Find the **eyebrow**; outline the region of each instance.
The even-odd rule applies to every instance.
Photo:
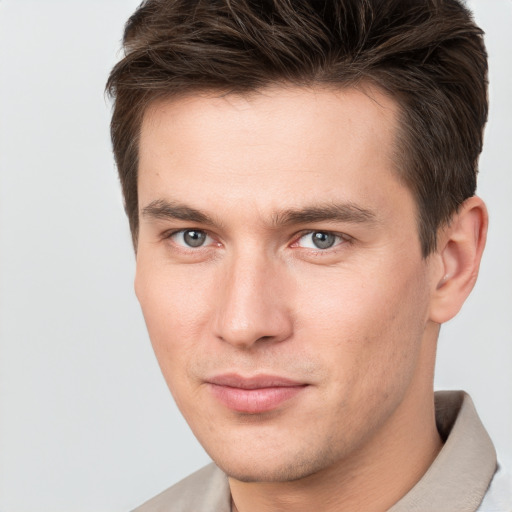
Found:
[[[350,202],[338,204],[333,203],[296,209],[291,209],[276,213],[273,218],[273,224],[277,226],[280,225],[287,225],[311,223],[330,221],[360,224],[365,223],[376,224],[377,218],[375,213],[369,209],[363,208]]]
[[[348,202],[340,204],[333,203],[318,205],[295,209],[287,209],[274,213],[272,217],[272,223],[274,227],[330,221],[360,224],[364,223],[373,224],[377,222],[377,216],[373,211]],[[199,210],[180,203],[163,199],[159,199],[151,202],[141,210],[141,215],[150,219],[163,220],[183,220],[212,226],[220,224],[207,214]]]
[[[179,203],[162,199],[158,199],[151,202],[141,210],[141,216],[149,218],[159,220],[174,219],[193,222],[210,225],[214,225],[215,223],[211,217],[201,211]]]

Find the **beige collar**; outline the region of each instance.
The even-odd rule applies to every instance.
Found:
[[[472,512],[476,511],[488,488],[497,467],[496,453],[492,442],[482,424],[469,395],[461,391],[444,391],[435,393],[436,416],[437,428],[445,443],[434,462],[416,485],[397,503],[388,512],[425,512],[429,511],[444,512]]]

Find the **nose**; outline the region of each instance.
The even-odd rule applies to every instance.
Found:
[[[219,301],[216,307],[215,328],[216,336],[223,341],[241,349],[250,349],[263,342],[268,343],[276,343],[286,340],[291,336],[293,329],[292,316],[287,298],[285,269],[280,267],[278,263],[262,256],[258,257],[252,256],[245,257],[234,257],[227,266],[218,296]]]

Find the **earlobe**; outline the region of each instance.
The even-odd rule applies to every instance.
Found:
[[[454,214],[451,222],[440,230],[438,237],[438,247],[435,256],[439,263],[433,276],[433,288],[430,312],[430,320],[440,324],[452,319],[458,312],[471,291],[477,279],[479,267],[486,239],[488,223],[488,216],[485,204],[479,197],[473,196],[465,201],[458,212]]]

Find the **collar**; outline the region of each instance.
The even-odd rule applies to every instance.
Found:
[[[419,482],[398,502],[387,512],[422,512],[434,510],[438,512],[472,512],[476,511],[488,488],[497,467],[496,453],[493,444],[481,422],[469,395],[461,391],[444,391],[435,393],[436,420],[438,430],[445,443],[435,460]]]

